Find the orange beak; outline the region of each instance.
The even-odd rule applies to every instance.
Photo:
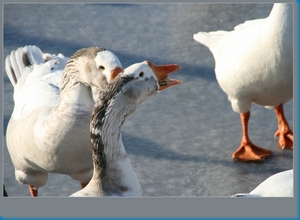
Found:
[[[182,82],[182,81],[174,79],[170,79],[168,78],[168,74],[169,74],[180,69],[180,66],[176,65],[178,64],[160,65],[155,65],[149,61],[148,62],[147,60],[148,64],[155,74],[158,80],[159,87],[159,91],[161,91],[172,86],[183,83]]]
[[[116,67],[115,69],[111,71],[111,76],[110,81],[112,81],[117,75],[123,71],[123,69],[119,67]]]

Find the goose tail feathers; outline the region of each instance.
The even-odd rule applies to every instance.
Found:
[[[216,31],[212,32],[199,32],[194,34],[193,37],[194,40],[202,44],[211,49],[216,43],[228,33],[227,31]]]
[[[44,63],[43,54],[41,50],[36,46],[24,46],[26,47],[21,47],[16,50],[14,50],[6,57],[5,62],[5,69],[8,77],[10,81],[14,87],[17,85],[18,81],[23,74],[28,72],[34,64],[39,64]]]
[[[195,34],[194,33],[193,38],[194,40],[208,47],[209,47],[211,39],[210,38],[209,33],[205,32],[199,32]]]

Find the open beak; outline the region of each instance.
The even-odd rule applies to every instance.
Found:
[[[160,65],[155,65],[149,61],[147,61],[149,65],[155,74],[158,80],[159,87],[159,91],[161,91],[172,86],[183,83],[181,82],[183,81],[168,78],[168,74],[169,74],[180,69],[180,66],[176,65],[178,64]]]
[[[110,81],[112,81],[117,75],[123,71],[123,69],[119,67],[117,67],[111,71],[111,76]]]

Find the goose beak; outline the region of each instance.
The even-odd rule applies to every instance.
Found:
[[[117,75],[123,71],[123,69],[119,67],[117,67],[111,71],[111,76],[110,81],[112,81]]]
[[[180,66],[176,65],[177,64],[161,65],[155,65],[149,61],[148,62],[147,60],[148,64],[155,74],[158,80],[159,87],[159,91],[161,91],[172,86],[183,83],[181,82],[183,81],[168,78],[168,74],[169,74],[180,69]]]

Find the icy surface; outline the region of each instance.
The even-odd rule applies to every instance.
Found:
[[[293,151],[280,149],[274,134],[277,129],[277,120],[273,111],[256,105],[252,105],[251,118],[249,124],[250,137],[255,144],[273,151],[273,155],[264,162],[258,163],[245,163],[233,161],[230,155],[239,147],[241,136],[241,126],[238,113],[233,112],[225,94],[219,87],[214,74],[214,60],[209,50],[192,39],[193,34],[199,31],[230,30],[236,25],[250,19],[267,17],[272,7],[271,4],[152,4],[67,4],[63,5],[53,4],[5,4],[4,9],[4,56],[8,55],[10,51],[26,45],[37,45],[42,51],[50,53],[62,53],[68,57],[81,48],[91,46],[99,46],[109,49],[118,56],[124,67],[147,59],[157,64],[177,63],[182,68],[171,77],[182,80],[183,84],[164,91],[141,105],[124,126],[123,142],[142,187],[144,196],[228,196],[241,192],[250,192],[263,180],[273,174],[293,167]],[[47,184],[39,190],[39,196],[67,196],[80,189],[80,184],[66,175],[50,174]],[[14,178],[14,169],[5,144],[4,144],[4,183],[9,196],[29,196],[28,187],[20,185]],[[13,88],[4,72],[4,143],[5,143],[5,130],[13,108]],[[291,101],[284,106],[287,119],[293,128],[293,102]]]

